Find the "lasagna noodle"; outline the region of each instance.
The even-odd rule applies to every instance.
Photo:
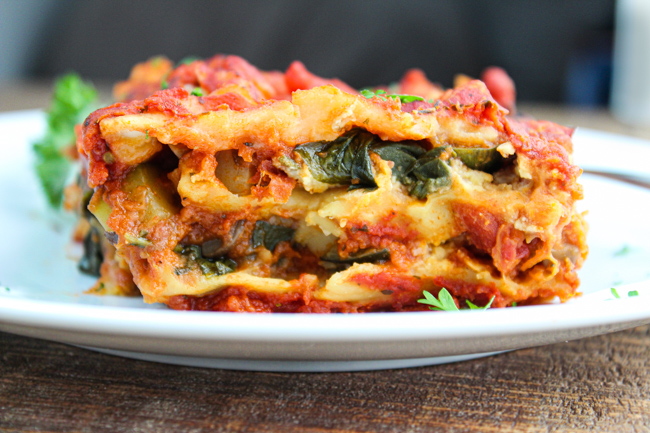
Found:
[[[454,89],[435,93],[437,100],[408,102],[380,95],[369,98],[320,80],[293,90],[291,73],[260,72],[240,59],[220,56],[167,71],[171,87],[98,110],[84,122],[77,148],[86,162],[85,179],[94,192],[88,206],[107,234],[105,268],[98,285],[133,287],[123,282],[126,271],[147,302],[163,302],[174,308],[243,311],[336,312],[419,310],[423,289],[436,294],[444,286],[457,300],[485,304],[493,297],[493,307],[574,297],[578,286],[577,272],[586,256],[585,223],[574,207],[582,192],[577,180],[580,170],[571,163],[571,130],[552,123],[512,117],[494,100],[483,83],[473,79]],[[122,95],[135,94],[141,87],[134,77],[118,86]],[[122,283],[113,281],[118,268]],[[437,88],[428,83],[429,95]]]

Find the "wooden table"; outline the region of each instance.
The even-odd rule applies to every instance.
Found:
[[[115,357],[61,344],[0,333],[0,432],[38,431],[45,432],[154,432],[177,431],[294,432],[417,432],[440,431],[495,432],[510,431],[545,432],[642,432],[650,429],[650,327],[645,326],[622,332],[549,346],[520,350],[482,359],[453,364],[410,369],[347,373],[303,373],[299,374],[243,372],[173,366]],[[605,110],[589,111],[530,106],[527,112],[558,121],[644,136],[646,130],[632,130],[617,122]],[[47,99],[43,92],[47,87],[13,85],[9,91],[0,85],[0,110],[40,107]],[[25,91],[35,97],[25,102]]]

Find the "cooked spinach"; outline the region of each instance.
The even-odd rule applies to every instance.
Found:
[[[453,149],[455,154],[469,169],[477,170],[489,173],[493,173],[502,167],[504,162],[503,156],[497,151],[496,147],[490,148],[462,148],[458,147]]]
[[[393,162],[392,172],[394,177],[407,187],[410,195],[421,199],[441,188],[451,184],[451,169],[447,161],[452,158],[457,158],[470,169],[493,173],[502,167],[506,160],[495,148],[463,148],[446,145],[437,147],[428,151],[415,141],[385,142],[375,135],[359,128],[355,128],[332,141],[320,141],[303,144],[296,147],[295,151],[306,165],[314,178],[323,183],[342,185],[349,185],[350,189],[359,188],[375,188],[377,184],[374,178],[373,167],[370,153],[374,153],[384,160]]]
[[[407,182],[409,172],[418,159],[427,152],[422,147],[412,142],[390,142],[380,144],[373,147],[372,151],[380,156],[383,160],[390,161],[394,163],[392,170],[393,174],[399,181],[403,183]]]
[[[366,250],[361,250],[345,258],[341,258],[336,251],[329,253],[321,258],[324,261],[340,264],[366,263],[381,262],[390,260],[390,253],[388,249],[364,249]]]
[[[78,263],[78,269],[82,272],[94,276],[100,276],[100,267],[104,260],[104,256],[101,244],[101,236],[100,229],[94,225],[91,225],[83,240],[83,254]]]
[[[293,237],[295,230],[289,227],[279,225],[275,225],[265,221],[257,221],[252,234],[251,242],[253,249],[263,245],[267,249],[270,251],[274,251],[277,245],[281,242],[286,241],[290,241]]]
[[[352,188],[373,188],[377,186],[375,182],[369,152],[371,145],[377,142],[378,137],[364,130],[358,129],[353,129],[332,141],[322,141],[307,143],[296,147],[295,151],[308,166],[313,177],[322,183],[348,185]]]
[[[198,245],[178,245],[173,251],[184,257],[186,261],[186,266],[174,269],[177,275],[181,275],[190,272],[195,265],[200,269],[203,275],[207,277],[218,276],[226,274],[235,271],[237,264],[234,260],[226,258],[206,258],[201,253],[201,247]]]
[[[419,199],[423,199],[431,193],[441,188],[451,184],[451,170],[447,162],[442,160],[440,156],[453,150],[448,146],[444,146],[435,148],[427,152],[414,162],[407,172],[407,176],[403,183],[408,186],[409,194]]]

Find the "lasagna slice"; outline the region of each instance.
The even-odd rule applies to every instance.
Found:
[[[420,71],[410,71],[395,88],[360,93],[339,81],[317,78],[296,61],[285,73],[261,71],[236,56],[219,56],[174,67],[162,58],[136,66],[129,80],[115,87],[121,102],[94,112],[86,119],[79,134],[78,149],[84,163],[80,200],[87,209],[78,232],[89,250],[102,260],[96,291],[106,293],[141,293],[146,302],[162,302],[175,309],[266,312],[352,312],[416,310],[426,308],[417,302],[425,290],[435,295],[445,287],[457,301],[497,307],[572,298],[579,285],[577,273],[586,255],[585,224],[574,203],[583,195],[577,180],[581,170],[571,162],[571,130],[553,123],[513,117],[494,99],[482,81],[465,79],[460,86],[444,91],[427,81]]]

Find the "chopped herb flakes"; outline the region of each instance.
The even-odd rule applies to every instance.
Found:
[[[613,296],[617,299],[621,299],[621,296],[615,288],[611,288],[610,290]],[[639,296],[639,292],[636,290],[631,290],[633,291],[629,291],[627,294],[628,297],[634,297]]]
[[[373,91],[369,89],[361,89],[360,94],[366,98],[370,99],[374,97],[377,97],[385,101],[388,98],[400,99],[401,103],[407,103],[417,101],[424,101],[424,98],[415,95],[393,94],[389,94],[384,90],[380,89],[380,90]]]

